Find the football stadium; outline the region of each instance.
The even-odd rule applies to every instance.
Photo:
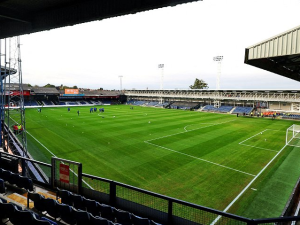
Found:
[[[176,89],[142,90],[112,90],[76,88],[39,87],[23,83],[19,39],[15,36],[97,20],[186,3],[194,0],[123,1],[77,1],[62,0],[45,3],[31,1],[25,8],[21,1],[0,1],[0,35],[1,101],[0,202],[0,212],[2,224],[69,224],[152,225],[277,224],[299,224],[300,196],[300,156],[300,90],[246,90],[242,89],[222,90],[198,89],[180,90]],[[245,49],[244,63],[299,81],[300,72],[300,25]]]

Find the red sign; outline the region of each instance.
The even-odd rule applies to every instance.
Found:
[[[5,95],[18,96],[19,96],[21,92],[19,91],[7,91],[6,90]],[[24,91],[23,92],[24,97],[25,96],[29,96],[30,95],[30,91],[26,90]]]
[[[60,164],[60,181],[65,183],[69,183],[69,166],[64,164]]]

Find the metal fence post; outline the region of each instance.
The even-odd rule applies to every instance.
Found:
[[[82,193],[82,182],[83,184],[82,179],[83,179],[82,176],[82,164],[81,162],[78,166],[78,194],[81,195]]]
[[[21,159],[22,167],[22,176],[26,176],[26,164],[25,159]]]
[[[171,225],[173,224],[173,220],[172,222],[173,218],[173,201],[172,200],[168,200],[168,224]]]
[[[113,206],[115,206],[116,202],[116,183],[112,181],[111,183],[110,181],[110,196],[109,194],[110,200],[110,204]]]
[[[50,182],[51,182],[50,184],[54,190],[55,188],[55,176],[56,162],[55,157],[52,157],[51,160],[51,167],[52,165],[51,170],[51,175]]]

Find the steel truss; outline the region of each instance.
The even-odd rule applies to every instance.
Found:
[[[1,101],[0,105],[1,115],[1,130],[2,134],[1,141],[0,145],[4,147],[5,150],[10,150],[15,153],[24,157],[27,157],[27,141],[26,137],[25,114],[22,80],[21,54],[20,47],[20,40],[18,36],[11,38],[0,40],[0,50],[1,58],[0,56],[1,78]],[[12,147],[15,141],[19,142],[21,149],[16,149]],[[8,133],[3,131],[5,125],[15,136],[8,135]]]

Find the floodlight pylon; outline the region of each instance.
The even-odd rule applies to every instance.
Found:
[[[216,86],[216,90],[220,90],[220,84],[221,68],[221,63],[223,59],[223,56],[216,56],[212,58],[214,59],[213,60],[217,62],[217,77]]]
[[[160,87],[161,93],[162,95],[163,90],[163,86],[164,72],[164,64],[158,64],[158,67],[161,71],[161,78]],[[162,104],[163,103],[163,99],[161,95],[160,102]]]
[[[22,82],[22,74],[20,42],[20,37],[12,37],[4,40],[0,40],[0,52],[1,58],[0,63],[1,67],[1,71],[4,70],[4,73],[1,72],[1,122],[2,134],[4,139],[1,144],[6,151],[11,150],[13,151],[13,143],[17,141],[21,145],[22,152],[17,153],[24,157],[28,157],[27,152],[27,141],[26,134],[25,117],[24,98],[24,94]],[[12,126],[18,125],[18,129]],[[9,133],[14,134],[14,136],[9,134]]]

